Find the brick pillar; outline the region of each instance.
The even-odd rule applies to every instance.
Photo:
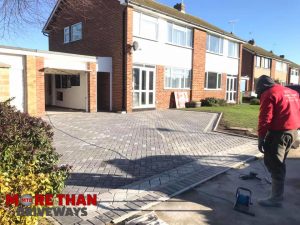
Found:
[[[88,65],[88,70],[90,70],[87,75],[88,89],[88,111],[91,112],[97,112],[97,103],[96,99],[97,91],[97,76],[96,63],[92,62],[94,63],[89,62]]]
[[[132,73],[132,69],[133,65],[132,60],[132,51],[131,47],[133,40],[133,9],[129,7],[127,7],[127,12],[126,25],[127,23],[126,30],[126,39],[127,41],[126,46],[127,44],[126,52],[123,54],[126,54],[126,78],[125,87],[126,91],[125,102],[126,111],[128,112],[132,112],[132,80],[133,82]]]
[[[238,73],[237,84],[237,92],[236,101],[239,105],[241,102],[241,89],[240,91],[241,83],[242,68],[243,56],[242,58],[243,54],[243,44],[240,44],[239,59]]]
[[[37,81],[36,76],[37,72],[36,67],[36,57],[34,56],[27,55],[26,58],[26,99],[27,109],[27,113],[33,116],[35,116],[38,114],[37,111]]]
[[[202,31],[195,29],[194,30],[194,37],[193,41],[194,45],[193,54],[193,58],[192,79],[192,84],[190,98],[191,100],[198,101],[204,97],[204,91],[205,71],[206,49],[206,33]]]
[[[43,116],[45,113],[45,78],[43,70],[44,68],[44,58],[42,57],[36,57],[36,91],[37,97],[36,95],[37,101],[37,116]]]
[[[3,102],[9,99],[10,97],[9,74],[9,68],[0,68],[0,102]]]
[[[276,66],[276,61],[273,59],[271,59],[271,74],[270,75],[273,80],[275,80],[275,76]]]
[[[253,55],[253,60],[252,69],[252,73],[250,78],[251,86],[250,84],[250,89],[251,93],[253,91],[255,91],[254,83],[255,75],[256,61],[257,60],[256,55]]]

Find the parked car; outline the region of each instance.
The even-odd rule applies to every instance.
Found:
[[[300,127],[298,130],[298,135],[297,139],[293,145],[293,148],[298,148],[300,145]],[[294,90],[298,92],[300,96],[300,85],[287,85],[289,86],[285,86],[287,87]]]

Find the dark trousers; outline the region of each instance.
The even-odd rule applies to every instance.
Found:
[[[297,130],[292,130],[288,131],[269,131],[265,138],[265,142],[263,147],[264,149],[264,162],[268,170],[271,174],[272,179],[275,179],[276,181],[280,181],[284,182],[286,173],[286,169],[285,160],[292,145],[295,140],[296,140],[297,136]]]

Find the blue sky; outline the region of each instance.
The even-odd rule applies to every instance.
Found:
[[[201,18],[227,31],[232,31],[233,28],[229,21],[235,21],[234,28],[234,33],[245,40],[255,38],[256,44],[268,50],[273,50],[274,53],[279,55],[283,54],[289,59],[300,64],[300,0],[294,0],[245,0],[184,0],[187,13]],[[23,30],[8,38],[0,40],[0,44],[30,48],[48,50],[48,40],[41,32],[41,28],[26,26]],[[182,0],[156,0],[165,5],[173,6]]]

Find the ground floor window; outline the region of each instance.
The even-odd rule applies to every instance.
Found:
[[[212,72],[206,72],[205,81],[205,88],[208,89],[221,89],[222,75],[220,73]]]
[[[176,89],[190,89],[191,85],[191,70],[185,69],[174,68],[166,67],[165,70],[165,88]]]

